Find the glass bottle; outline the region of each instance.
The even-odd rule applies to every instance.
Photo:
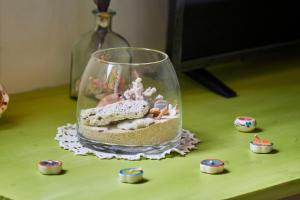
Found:
[[[90,57],[93,52],[99,49],[103,49],[117,47],[128,47],[129,45],[126,39],[117,33],[113,32],[111,27],[112,25],[112,18],[116,13],[113,11],[104,12],[100,12],[97,10],[93,10],[93,14],[95,15],[96,21],[96,26],[95,30],[88,32],[81,36],[81,37],[74,45],[72,49],[71,56],[71,65],[70,88],[70,94],[71,98],[77,98],[78,94],[81,77],[87,64]]]

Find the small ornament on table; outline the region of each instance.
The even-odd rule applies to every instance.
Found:
[[[273,142],[272,144],[269,140],[265,139],[261,139],[258,135],[255,135],[253,140],[250,143],[250,148],[252,152],[256,153],[260,153],[264,154],[269,153],[273,150]]]
[[[119,178],[122,183],[129,183],[133,184],[134,183],[138,183],[144,180],[143,177],[143,173],[144,173],[142,168],[124,168],[126,169],[121,169],[119,172]]]
[[[60,161],[56,160],[43,160],[38,163],[38,169],[40,172],[41,173],[45,175],[56,175],[61,173],[62,169],[62,164],[64,164]]]
[[[206,160],[202,160],[200,164],[200,171],[204,173],[212,174],[216,174],[221,173],[224,171],[224,162],[220,160],[216,159],[204,159]]]
[[[256,126],[256,120],[254,118],[246,116],[240,116],[235,119],[234,124],[237,130],[243,132],[250,132],[254,130],[255,130]]]
[[[1,116],[6,110],[8,106],[9,101],[9,97],[7,93],[5,91],[1,84],[0,85],[0,119],[1,117]]]

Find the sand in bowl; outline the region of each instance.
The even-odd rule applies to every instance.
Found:
[[[178,123],[179,117],[174,117],[174,118],[155,120],[155,122],[149,126],[133,130],[126,130],[120,129],[115,126],[109,126],[106,130],[101,127],[96,127],[84,125],[83,124],[79,126],[80,131],[85,138],[89,139],[103,143],[109,144],[124,145],[134,145],[138,146],[147,145],[157,145],[169,141],[173,139],[177,136]]]

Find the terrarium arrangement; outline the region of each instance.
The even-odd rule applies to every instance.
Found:
[[[78,136],[82,144],[96,150],[107,152],[116,152],[120,154],[153,153],[162,152],[179,144],[181,134],[182,130],[181,123],[180,89],[176,74],[170,61],[165,53],[154,50],[138,48],[123,47],[96,51],[92,56],[83,75],[82,82],[79,93],[77,113],[77,126]]]

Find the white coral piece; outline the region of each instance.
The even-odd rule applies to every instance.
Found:
[[[124,92],[123,96],[124,96],[126,100],[143,100],[146,98],[144,97],[149,97],[153,95],[156,91],[156,88],[154,87],[148,87],[144,92],[144,86],[143,88],[142,80],[141,78],[137,78],[136,80],[132,82],[132,88],[129,89]]]
[[[145,97],[149,97],[153,95],[155,92],[156,94],[156,90],[157,91],[155,87],[150,88],[152,87],[148,87],[143,93],[143,94]]]

